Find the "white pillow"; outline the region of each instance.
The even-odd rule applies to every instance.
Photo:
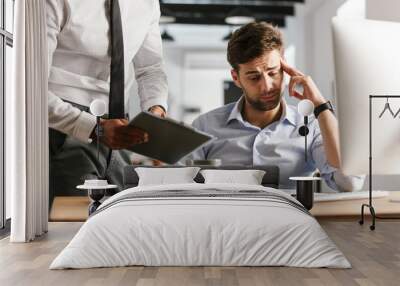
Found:
[[[138,186],[153,185],[176,184],[191,183],[195,183],[193,179],[195,178],[200,169],[199,167],[194,167],[172,168],[154,168],[138,167],[134,169],[138,175],[139,179]]]
[[[221,170],[207,169],[200,172],[204,178],[206,183],[231,183],[242,184],[257,185],[261,185],[264,176],[266,172],[262,170],[251,170],[253,169],[245,170]]]

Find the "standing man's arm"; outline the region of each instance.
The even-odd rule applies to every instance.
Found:
[[[138,91],[142,110],[149,110],[154,113],[160,115],[164,115],[167,110],[167,103],[168,93],[167,78],[165,73],[163,64],[162,43],[159,27],[160,10],[158,0],[152,0],[154,3],[153,20],[143,43],[133,60],[136,78],[138,85]]]
[[[96,118],[90,113],[83,111],[64,101],[51,91],[48,92],[48,105],[49,127],[69,135],[85,143],[89,143],[91,138],[95,138],[94,129],[96,125]],[[149,140],[148,136],[144,131],[132,126],[128,126],[128,121],[124,119],[111,119],[109,120],[101,120],[100,124],[103,128],[103,135],[101,139],[102,143],[113,149],[120,149],[127,148],[135,144],[140,144]],[[58,39],[59,35],[62,31],[68,20],[70,8],[65,0],[47,0],[46,4],[47,14],[47,30],[49,75],[50,75],[54,53],[57,47]]]
[[[84,142],[88,142],[91,134],[96,124],[96,120],[94,116],[86,112],[82,111],[61,99],[55,94],[49,90],[48,95],[48,107],[49,127],[55,129],[72,136]],[[56,50],[58,41],[57,38],[67,21],[69,10],[65,1],[63,0],[47,0],[46,3],[47,39],[48,45],[48,70],[50,75],[54,51]]]

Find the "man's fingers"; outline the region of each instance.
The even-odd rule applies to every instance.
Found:
[[[146,138],[142,136],[135,135],[131,136],[126,136],[126,135],[119,139],[123,142],[124,145],[132,146],[131,145],[144,143],[148,142],[148,138]]]
[[[115,128],[113,133],[108,137],[108,142],[110,146],[114,149],[121,149],[130,147],[136,144],[145,143],[149,141],[149,137],[148,133],[143,130],[136,127],[130,126],[129,127],[125,126],[120,126]]]
[[[144,133],[135,131],[130,131],[132,132],[127,131],[129,132],[124,132],[120,133],[119,138],[121,140],[127,142],[137,142],[144,143],[149,141],[149,137],[148,133]]]
[[[295,92],[299,93],[295,90],[296,85],[300,84],[304,84],[304,78],[301,76],[294,76],[296,77],[292,77],[289,83],[289,95],[291,96],[295,96],[294,92]]]
[[[304,74],[300,72],[300,71],[289,65],[281,58],[281,64],[283,71],[284,71],[291,76],[304,76]]]
[[[113,149],[122,149],[130,147],[133,145],[148,142],[149,140],[149,134],[145,131],[141,129],[134,126],[129,126],[127,119],[111,119],[105,121],[103,125],[105,129],[105,134],[102,138],[102,141],[108,146]]]
[[[142,136],[149,133],[147,133],[147,132],[141,129],[137,128],[125,128],[121,129],[120,133],[127,134],[138,135],[142,135]]]
[[[293,96],[300,100],[303,100],[304,98],[303,94],[300,93],[295,90],[294,89]]]
[[[115,126],[125,126],[129,124],[127,123],[129,123],[127,119],[106,119],[108,120],[104,120],[104,124]]]
[[[131,147],[138,144],[146,143],[147,141],[144,140],[142,136],[130,136],[125,134],[121,134],[118,138],[119,139],[110,139],[107,143],[109,144],[106,144],[112,147],[112,149],[123,149]]]
[[[123,128],[122,132],[128,134],[130,134],[135,135],[133,134],[143,135],[147,134],[148,136],[148,134],[145,130],[132,126],[130,126],[126,128]]]

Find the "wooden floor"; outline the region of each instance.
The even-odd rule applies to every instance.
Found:
[[[354,267],[348,270],[334,269],[311,269],[280,267],[133,267],[78,270],[48,270],[49,264],[75,234],[82,224],[77,222],[55,223],[50,223],[49,233],[41,238],[29,244],[10,244],[7,238],[0,241],[0,286],[35,285],[66,285],[70,286],[93,285],[165,285],[169,286],[190,285],[259,285],[380,285],[385,286],[400,285],[400,222],[394,221],[378,221],[377,228],[374,232],[370,231],[367,225],[361,226],[355,221],[330,221],[322,220],[321,224],[332,239],[344,253]]]

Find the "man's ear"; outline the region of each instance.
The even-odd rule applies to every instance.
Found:
[[[231,75],[234,82],[236,86],[242,89],[242,88],[241,84],[239,80],[239,76],[238,71],[237,71],[234,69],[231,70]]]

